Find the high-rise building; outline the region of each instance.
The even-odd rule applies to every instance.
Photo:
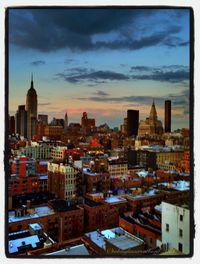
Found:
[[[163,131],[162,123],[159,119],[158,121],[157,113],[154,101],[153,102],[151,108],[149,117],[145,120],[141,120],[139,125],[138,134],[140,136],[147,136],[158,135],[162,135]]]
[[[166,100],[165,103],[165,132],[171,132],[171,100]]]
[[[15,133],[15,117],[13,116],[9,116],[9,134],[11,135]]]
[[[18,109],[15,115],[15,133],[17,133],[26,138],[27,136],[27,111],[25,109],[25,105],[20,105],[19,104]]]
[[[138,132],[139,118],[139,111],[137,110],[128,110],[127,113],[127,132],[128,136],[137,136]]]
[[[64,120],[64,131],[67,131],[68,125],[68,117],[67,112],[66,112]]]
[[[92,133],[96,130],[95,121],[95,119],[93,118],[88,118],[87,113],[85,112],[83,112],[83,115],[81,121],[82,130],[84,134],[88,135]]]
[[[43,123],[44,125],[48,125],[48,115],[40,114],[38,116],[38,121]]]
[[[37,105],[38,107],[37,95],[36,91],[34,88],[33,79],[33,75],[31,81],[31,86],[27,93],[26,99],[26,103],[27,119],[27,135],[28,139],[32,139],[33,135],[35,135],[36,131],[37,115]]]

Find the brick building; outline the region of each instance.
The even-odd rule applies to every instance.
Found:
[[[80,173],[79,169],[76,168],[68,164],[64,165],[63,163],[55,163],[49,162],[48,165],[48,189],[51,193],[55,194],[57,198],[62,199],[73,199],[77,197],[78,183],[78,178]]]
[[[86,192],[102,192],[104,193],[109,191],[110,189],[110,174],[107,172],[101,171],[103,172],[94,172],[90,170],[92,169],[83,169],[84,181],[86,188]]]
[[[109,158],[108,161],[108,170],[111,176],[119,177],[123,177],[127,175],[128,171],[128,162],[124,160],[120,159]]]
[[[43,227],[45,232],[57,242],[61,242],[69,239],[81,236],[83,234],[84,222],[84,209],[79,207],[70,205],[64,200],[52,200],[48,202],[48,205],[35,207],[24,206],[20,208],[15,209],[15,211],[10,211],[8,218],[8,226],[9,232],[13,232],[28,229],[29,224],[33,223],[37,220]]]
[[[60,140],[61,136],[63,132],[63,127],[61,126],[57,126],[47,125],[46,127],[45,125],[44,132],[44,136],[48,137],[51,140]]]

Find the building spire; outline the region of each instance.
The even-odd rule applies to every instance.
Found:
[[[157,120],[157,114],[155,105],[154,100],[153,98],[153,100],[152,107],[151,107],[149,119],[154,122]]]
[[[33,83],[33,73],[31,73],[31,88],[34,88]]]

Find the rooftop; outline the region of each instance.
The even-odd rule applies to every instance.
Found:
[[[90,172],[92,171],[88,168],[83,168],[83,173],[89,176],[97,176],[102,174],[100,173],[94,172]]]
[[[189,211],[190,207],[189,201],[179,202],[175,201],[165,202],[163,201],[161,204],[161,211],[162,209],[162,203],[165,203],[170,204],[175,206],[180,207],[184,209],[188,209]]]
[[[47,180],[48,178],[48,174],[40,174],[39,176],[39,180]]]
[[[8,249],[10,254],[16,253],[18,252],[20,247],[24,246],[24,247],[28,245],[31,245],[32,248],[37,248],[38,246],[39,241],[40,243],[39,237],[36,235],[32,235],[34,236],[30,236],[22,238],[20,238],[15,240],[11,240],[7,243],[9,243],[9,247]]]
[[[38,223],[31,223],[33,224],[29,224],[29,227],[36,231],[39,230],[43,229],[42,228],[40,224]]]
[[[146,197],[152,197],[159,194],[159,191],[155,189],[150,189],[144,193],[135,195],[133,194],[128,194],[128,196],[134,198],[134,199],[138,199]]]
[[[101,231],[96,231],[90,232],[85,234],[91,241],[99,247],[105,250],[106,250],[106,240],[117,247],[121,250],[127,250],[127,249],[135,247],[144,243],[142,240],[127,232],[123,229],[120,227],[115,228]]]
[[[75,205],[71,205],[68,201],[60,199],[57,199],[49,201],[50,206],[52,206],[55,211],[62,212],[70,211],[74,210],[78,210],[81,208],[79,208]]]
[[[112,194],[112,196],[104,198],[104,201],[108,203],[113,203],[126,202],[126,200],[118,196],[113,196]]]
[[[87,255],[88,257],[89,253],[87,249],[84,244],[79,244],[81,245],[75,245],[77,246],[70,247],[54,252],[46,254],[44,255],[59,256],[72,256]]]
[[[168,188],[169,192],[171,188],[173,190],[176,191],[181,191],[190,190],[190,182],[188,181],[174,181],[171,183],[166,182],[160,183],[157,184],[160,186],[162,186]]]
[[[85,204],[91,207],[99,206],[104,205],[102,203],[90,200],[90,199],[85,198]]]
[[[15,211],[11,211],[8,213],[9,223],[14,222],[15,222],[31,219],[38,218],[40,217],[54,214],[54,210],[47,206],[39,206],[41,207],[36,207],[34,208],[34,212],[32,213],[28,213],[27,215],[23,216],[15,216]]]

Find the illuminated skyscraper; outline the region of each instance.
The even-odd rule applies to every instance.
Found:
[[[171,132],[171,100],[166,100],[165,103],[165,132]]]
[[[145,120],[141,120],[139,125],[138,134],[139,136],[156,135],[162,135],[163,131],[162,123],[159,119],[158,121],[157,113],[154,101],[153,102],[151,108],[149,117]]]
[[[27,137],[28,139],[32,139],[33,135],[35,135],[36,131],[37,113],[37,105],[38,107],[37,95],[36,91],[34,88],[33,80],[33,76],[32,74],[31,82],[31,86],[27,93],[26,99],[26,103],[27,119]]]

